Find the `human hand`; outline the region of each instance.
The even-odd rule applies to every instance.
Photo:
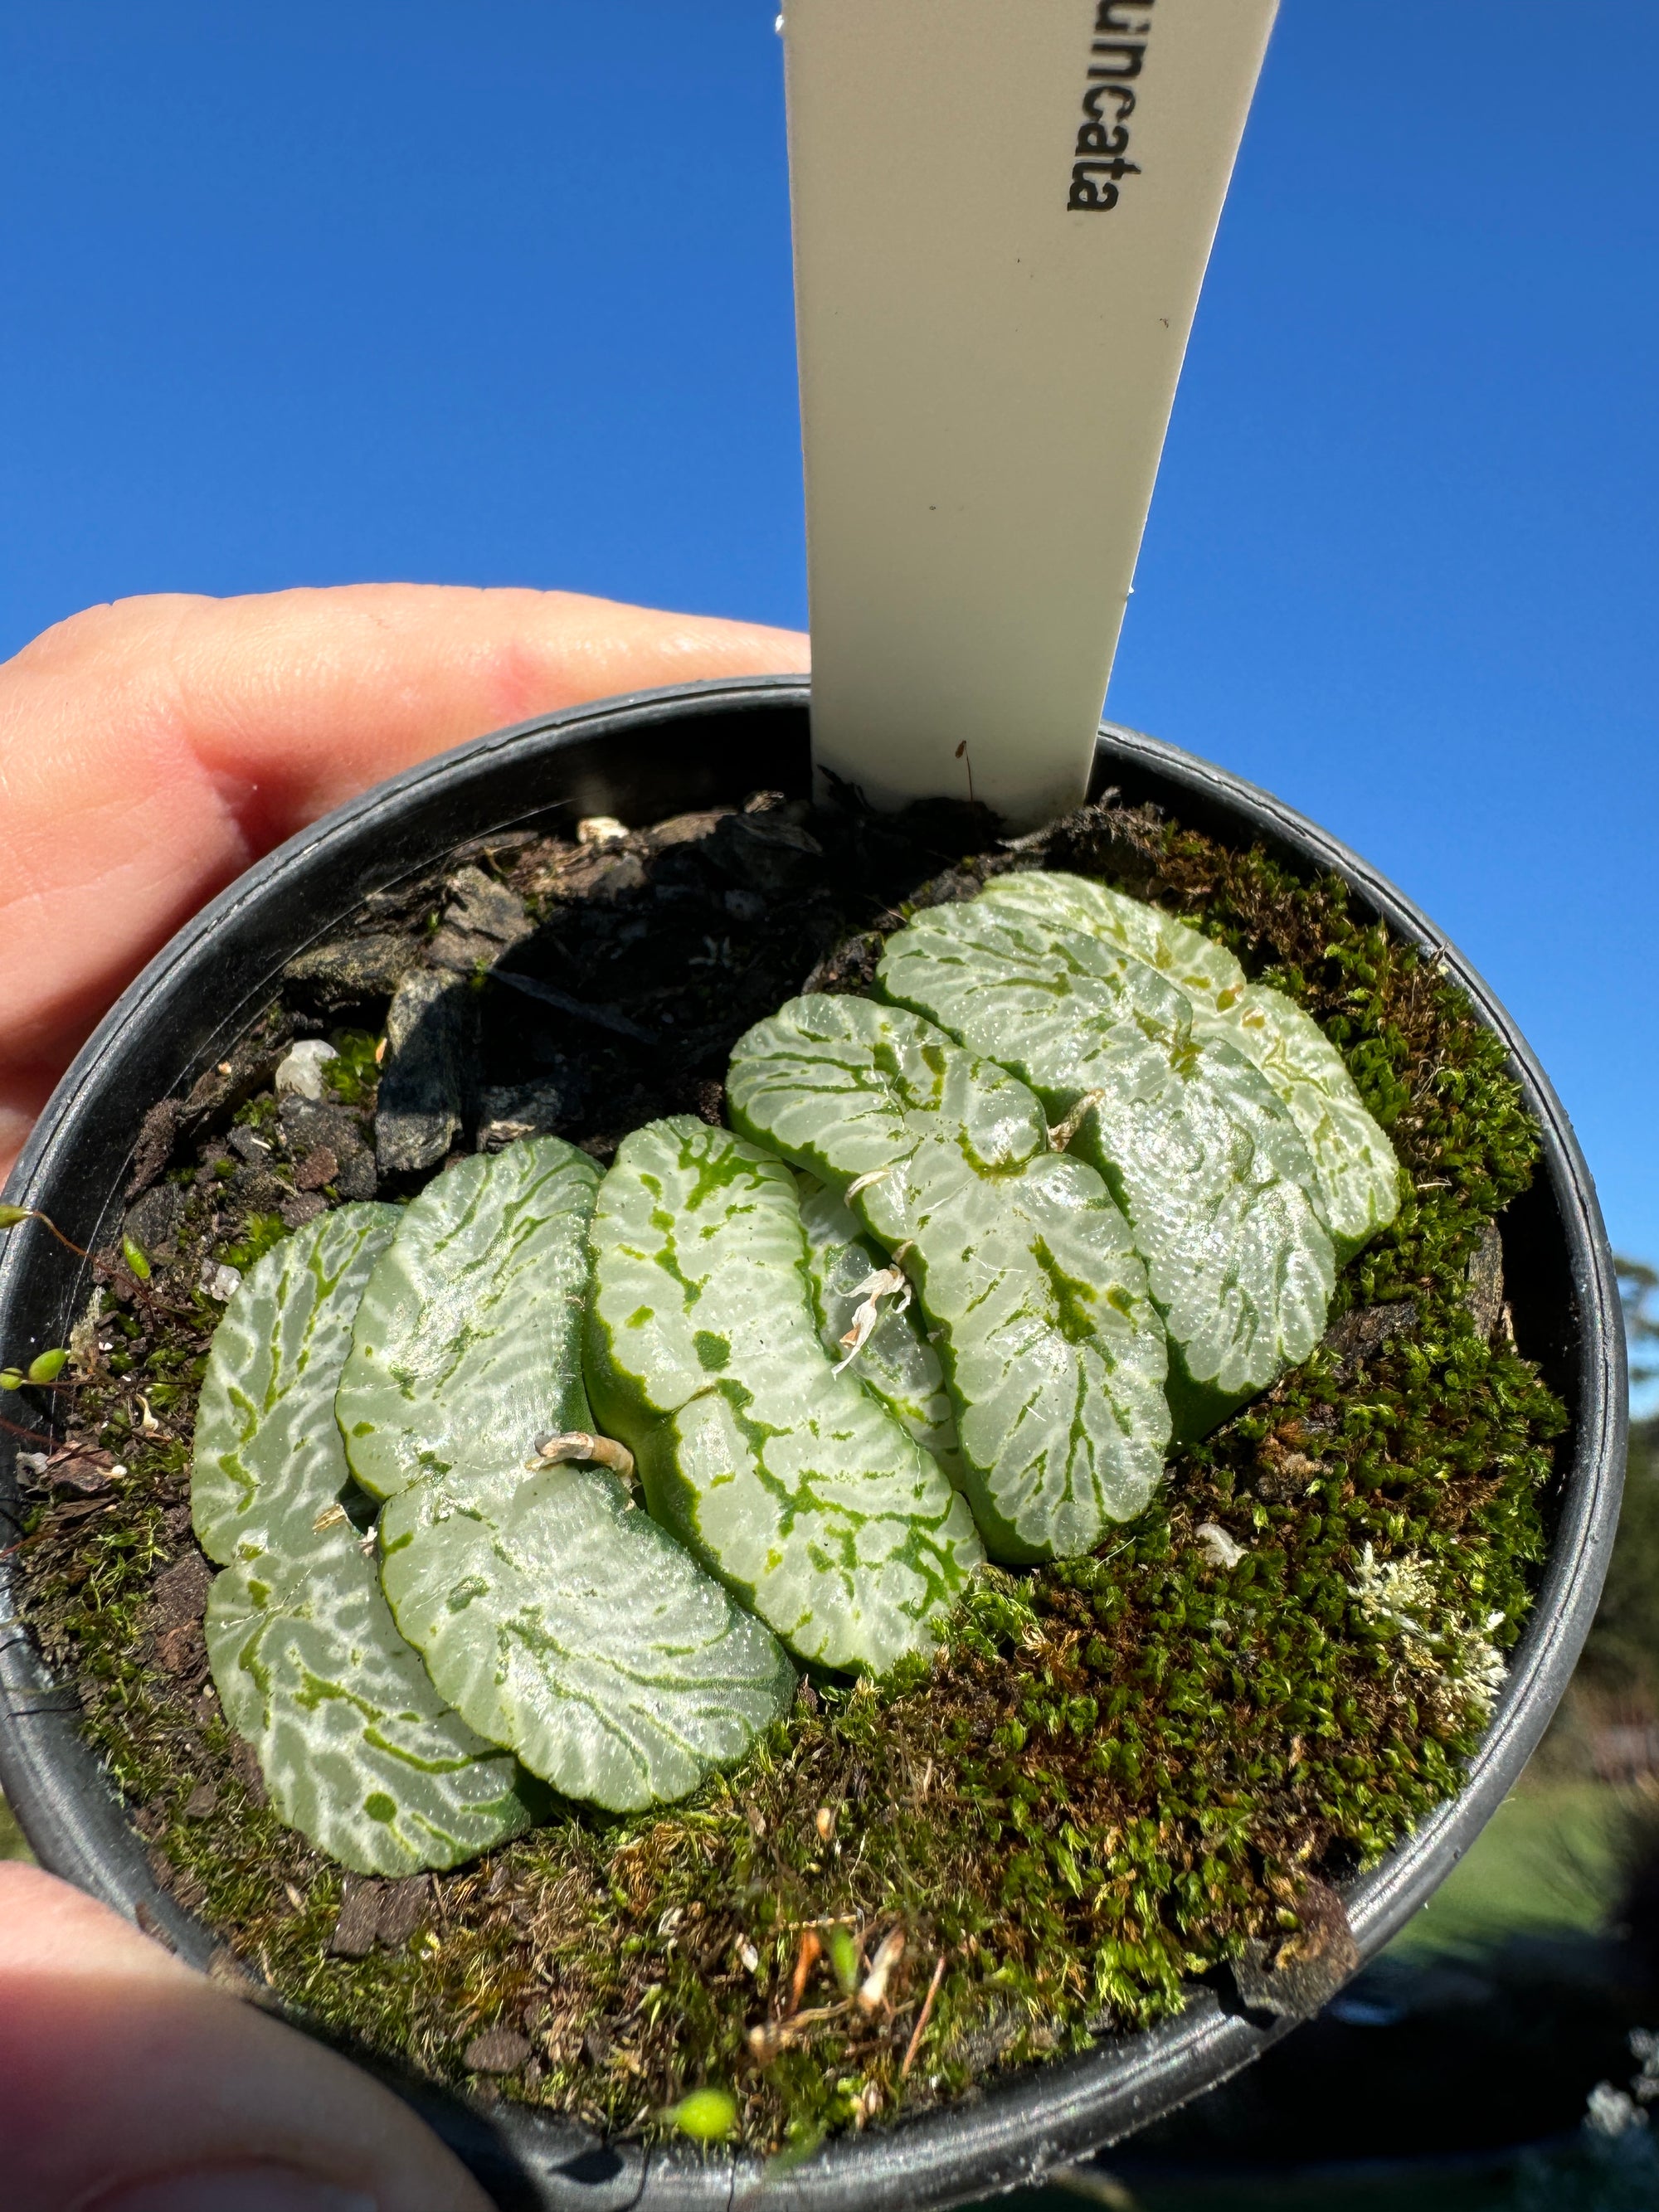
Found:
[[[329,809],[410,764],[478,734],[587,700],[690,678],[804,669],[807,641],[798,633],[653,611],[565,593],[413,586],[362,586],[222,600],[175,595],[131,599],[82,612],[40,636],[0,671],[0,1181],[70,1059],[125,984],[193,911],[262,854]]]
[[[687,678],[805,668],[807,641],[796,634],[556,593],[369,585],[223,601],[180,597],[136,599],[86,612],[45,634],[0,671],[0,1176],[8,1171],[55,1081],[108,1004],[188,915],[268,848],[372,783],[465,738],[588,699]],[[395,2096],[344,2060],[194,1974],[108,1909],[34,1869],[0,1864],[0,2196],[9,2212],[485,2212],[489,2201],[447,2150]]]

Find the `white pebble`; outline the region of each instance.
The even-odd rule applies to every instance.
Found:
[[[579,820],[577,826],[578,842],[584,846],[604,846],[623,841],[629,834],[626,826],[615,817],[598,816]]]
[[[200,1274],[198,1286],[203,1294],[221,1303],[228,1303],[240,1286],[242,1279],[240,1270],[227,1263],[216,1263],[210,1260],[204,1262]]]
[[[295,1043],[276,1069],[275,1087],[277,1096],[291,1095],[313,1101],[322,1101],[326,1095],[322,1072],[325,1065],[338,1056],[334,1048],[321,1039],[305,1039]]]
[[[1646,2124],[1646,2118],[1630,2095],[1606,2081],[1598,2082],[1589,2094],[1583,2126],[1594,2135],[1615,2139]]]
[[[1213,1563],[1224,1568],[1232,1568],[1243,1556],[1247,1547],[1237,1541],[1224,1528],[1213,1522],[1207,1522],[1198,1527],[1195,1532],[1198,1540]]]

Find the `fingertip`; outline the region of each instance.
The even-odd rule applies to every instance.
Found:
[[[201,2181],[197,2197],[180,2199],[184,2212],[240,2203],[223,2177],[262,2176],[261,2186],[307,2186],[318,2189],[363,2196],[388,2212],[489,2212],[489,2200],[446,2147],[392,2092],[340,2056],[196,1973],[113,1911],[33,1867],[0,1864],[0,2142],[5,2146],[5,2212],[53,2212],[119,2202],[119,2191],[152,2191],[151,2212],[171,2204],[164,2189]]]

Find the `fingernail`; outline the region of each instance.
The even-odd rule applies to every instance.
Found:
[[[100,2197],[88,2212],[377,2212],[377,2200],[370,2194],[329,2184],[288,2168],[241,2166],[179,2173],[148,2180]]]

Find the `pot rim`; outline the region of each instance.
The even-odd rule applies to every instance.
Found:
[[[1558,1471],[1559,1515],[1528,1623],[1463,1788],[1343,1893],[1362,1959],[1373,1957],[1449,1873],[1515,1782],[1563,1692],[1595,1608],[1618,1518],[1626,1420],[1625,1346],[1617,1286],[1593,1183],[1565,1110],[1515,1023],[1484,981],[1439,929],[1369,863],[1282,802],[1219,767],[1144,733],[1103,721],[1097,738],[1093,786],[1145,784],[1201,826],[1237,825],[1297,863],[1338,873],[1392,931],[1441,961],[1499,1038],[1541,1133],[1539,1184],[1548,1184],[1571,1268],[1576,1414],[1571,1462]],[[1294,2024],[1247,2014],[1208,1984],[1196,1986],[1184,2012],[1156,2027],[1031,2069],[887,2130],[834,2139],[802,2163],[769,2179],[756,2160],[599,2141],[568,2122],[504,2103],[487,2112],[353,2051],[410,2100],[505,2204],[723,2209],[764,2187],[769,2201],[829,2212],[873,2202],[937,2206],[1018,2185],[1101,2147],[1236,2073]],[[356,870],[356,897],[316,923],[310,943],[335,931],[357,898],[431,866],[445,848],[407,824],[442,793],[482,782],[507,759],[555,770],[568,754],[572,780],[602,792],[605,762],[580,763],[576,747],[660,736],[676,724],[693,744],[699,720],[807,709],[811,687],[799,677],[759,677],[680,684],[588,703],[489,734],[419,763],[312,824],[254,866],[188,921],[120,996],[52,1093],[4,1190],[9,1203],[35,1205],[54,1182],[79,1198],[76,1234],[87,1242],[119,1200],[125,1171],[74,1175],[70,1154],[114,1068],[176,1011],[209,947],[374,830],[388,860]],[[140,1903],[189,1960],[205,1966],[216,1939],[156,1886],[120,1802],[76,1726],[74,1695],[54,1687],[11,1604],[9,1571],[0,1559],[0,1781],[42,1864],[135,1918]],[[0,1328],[25,1294],[25,1269],[41,1250],[13,1234],[0,1252]],[[290,931],[271,953],[263,981],[228,1005],[213,1035],[234,1036],[300,943]],[[497,834],[552,811],[545,794],[491,823]],[[208,1061],[199,1045],[154,1098]],[[68,1310],[85,1270],[56,1270]],[[17,1440],[6,1437],[0,1460],[9,1472]],[[578,791],[562,803],[596,813]]]

